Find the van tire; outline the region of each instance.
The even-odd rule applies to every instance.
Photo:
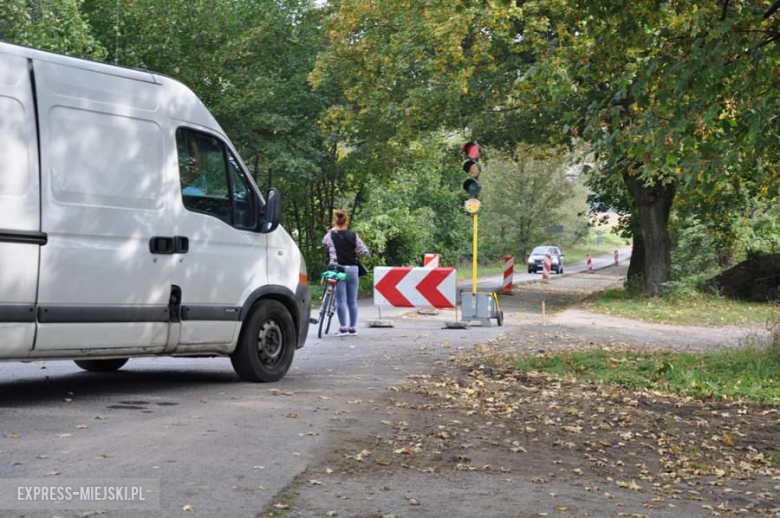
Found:
[[[231,355],[231,362],[235,371],[244,382],[274,382],[283,378],[292,364],[297,337],[293,320],[287,308],[281,303],[275,300],[260,300],[253,308],[249,316],[244,322],[236,349]]]
[[[112,372],[118,370],[127,363],[128,359],[126,358],[119,358],[117,359],[87,360],[74,360],[75,364],[84,370],[94,372]]]

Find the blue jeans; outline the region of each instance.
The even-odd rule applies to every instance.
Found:
[[[337,311],[340,327],[344,328],[346,327],[355,328],[357,323],[358,311],[357,303],[358,281],[358,267],[351,265],[344,266],[347,279],[339,283],[336,290],[336,295]],[[349,324],[347,327],[347,311],[349,315]]]

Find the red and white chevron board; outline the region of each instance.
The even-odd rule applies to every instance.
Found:
[[[424,267],[429,268],[438,268],[439,266],[440,254],[434,253],[426,253],[424,256]]]
[[[388,305],[398,307],[422,307],[451,308],[455,307],[456,297],[456,268],[382,267],[374,267],[374,305]]]

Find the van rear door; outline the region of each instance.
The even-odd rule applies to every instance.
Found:
[[[35,105],[30,66],[26,58],[6,53],[0,48],[0,358],[20,358],[29,354],[35,339],[35,308],[38,284],[38,266],[41,246],[46,243],[46,237],[40,230],[39,170]]]

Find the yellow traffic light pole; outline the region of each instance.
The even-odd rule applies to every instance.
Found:
[[[479,320],[483,326],[491,326],[490,319],[496,317],[499,327],[503,322],[503,314],[499,308],[497,294],[493,292],[478,294],[478,234],[480,202],[477,197],[480,191],[478,180],[481,169],[479,162],[481,151],[478,145],[474,142],[468,142],[463,146],[462,151],[468,159],[462,167],[469,177],[463,184],[464,190],[472,197],[465,202],[464,207],[466,212],[472,215],[473,221],[473,247],[472,292],[467,298],[465,293],[462,293],[463,316],[462,321]]]
[[[478,260],[478,213],[475,212],[473,215],[473,272],[472,293],[477,293],[477,282]]]

